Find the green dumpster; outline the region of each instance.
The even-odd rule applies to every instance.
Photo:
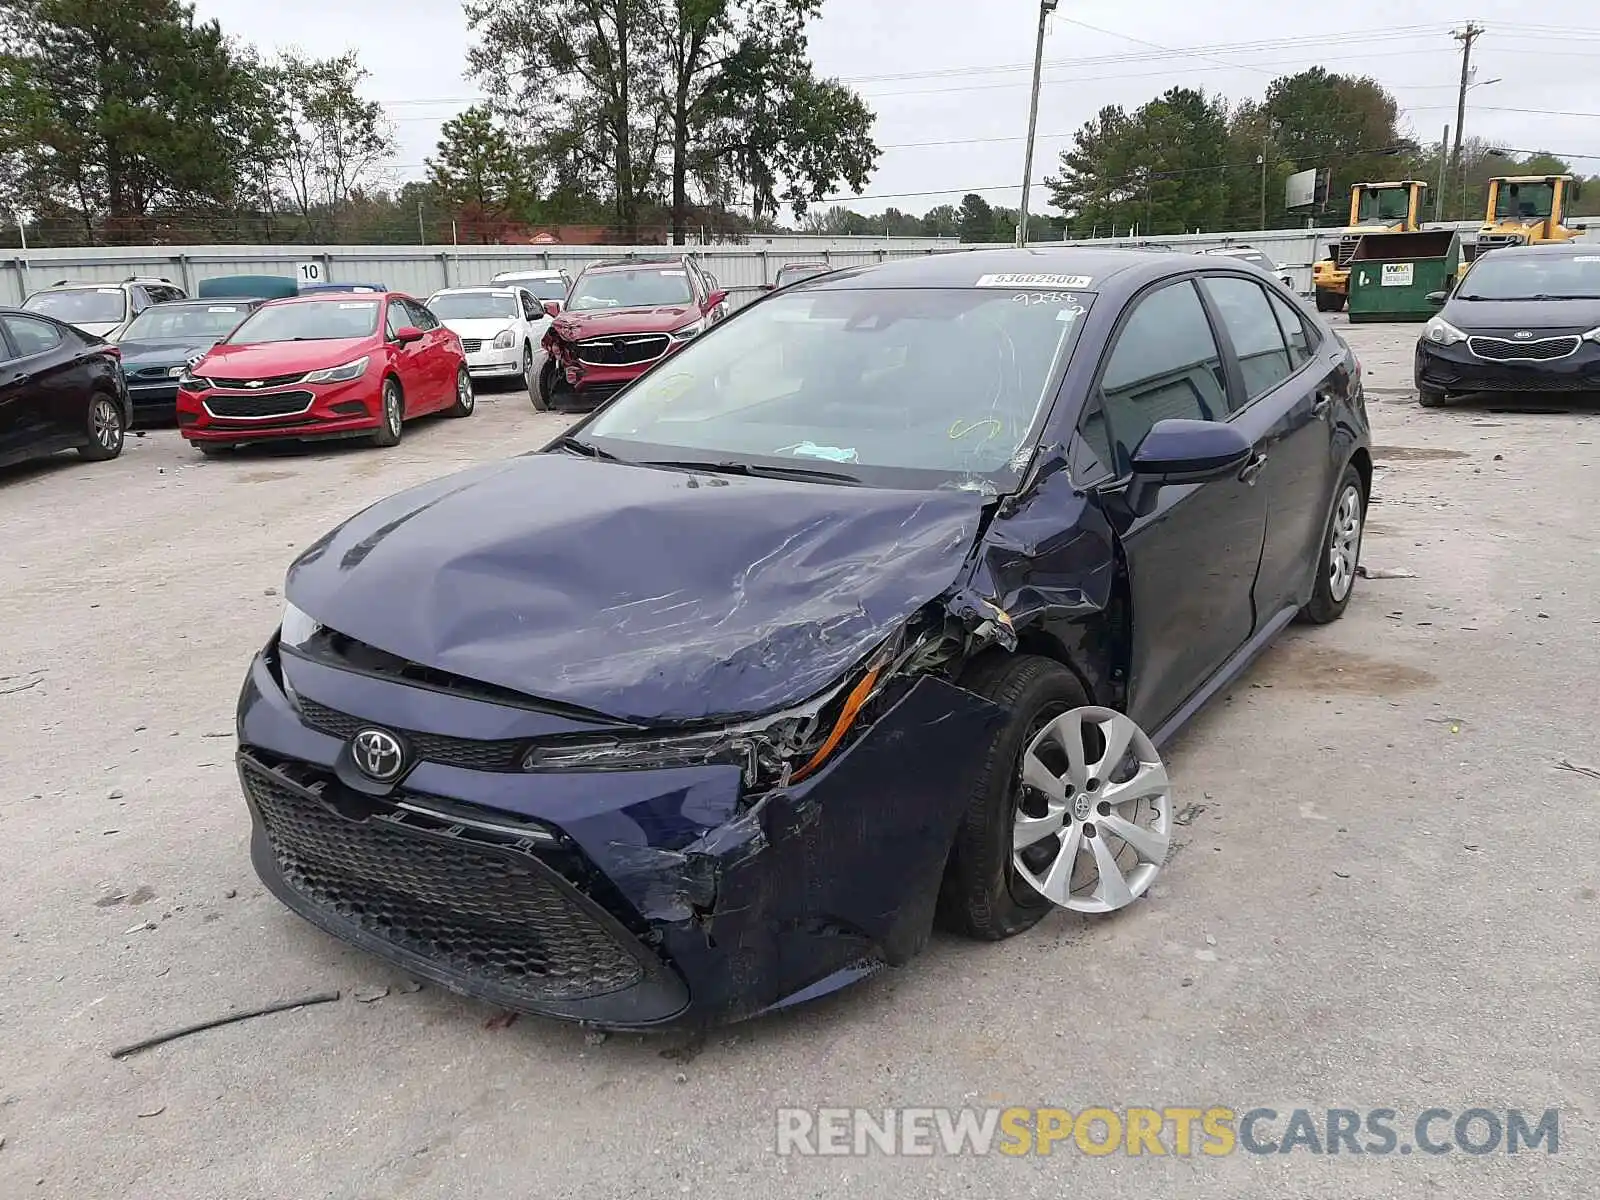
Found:
[[[1408,233],[1382,233],[1362,235],[1349,261],[1348,312],[1350,322],[1425,322],[1437,313],[1438,307],[1428,302],[1428,294],[1451,290],[1463,255],[1459,234],[1449,229]]]

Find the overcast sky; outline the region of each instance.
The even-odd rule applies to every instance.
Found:
[[[1135,107],[1169,86],[1182,84],[1237,98],[1259,95],[1272,77],[1321,64],[1334,71],[1372,74],[1398,96],[1414,137],[1433,142],[1453,119],[1460,47],[1449,35],[1466,20],[1454,0],[1414,0],[1392,5],[1289,5],[1280,0],[1062,0],[1047,33],[1034,186],[1051,171],[1074,130],[1106,103]],[[1038,5],[1032,0],[825,0],[824,15],[811,30],[812,55],[820,71],[852,82],[879,115],[874,134],[885,151],[865,197],[850,204],[863,212],[894,206],[917,213],[975,190],[997,203],[1018,203]],[[440,125],[476,95],[462,75],[469,36],[461,9],[444,0],[197,0],[199,14],[268,52],[292,43],[319,57],[355,48],[370,71],[366,94],[387,104],[401,143],[400,172],[415,178],[436,143]],[[1515,149],[1550,149],[1589,174],[1600,171],[1600,8],[1576,0],[1474,0],[1474,20],[1488,29],[1473,50],[1479,85],[1470,94],[1466,132]]]

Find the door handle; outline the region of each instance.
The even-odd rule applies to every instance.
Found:
[[[1252,487],[1267,463],[1267,456],[1263,454],[1258,454],[1245,464],[1238,474],[1238,479]]]
[[[1314,405],[1312,409],[1312,414],[1315,419],[1324,419],[1331,410],[1332,398],[1327,393],[1319,392],[1316,396]]]

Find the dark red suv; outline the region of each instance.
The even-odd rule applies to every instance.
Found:
[[[578,275],[562,311],[555,318],[542,343],[548,356],[533,402],[541,410],[571,406],[594,407],[726,316],[728,295],[691,257],[655,258],[593,264]]]

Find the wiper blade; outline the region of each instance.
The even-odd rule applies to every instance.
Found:
[[[649,460],[642,465],[703,472],[765,478],[811,480],[849,485],[859,485],[861,481],[857,476],[842,472],[819,468],[782,465],[755,464],[739,461]]]
[[[555,442],[551,447],[592,458],[611,461],[622,461],[618,456],[590,443],[582,441],[574,436],[570,435],[565,435]]]

